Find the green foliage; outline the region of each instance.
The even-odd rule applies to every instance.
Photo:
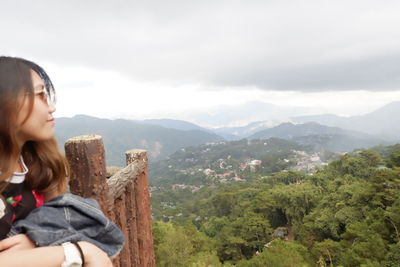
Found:
[[[382,153],[370,150],[365,150],[357,153],[347,154],[311,175],[290,171],[279,172],[255,179],[249,182],[217,187],[206,187],[196,192],[184,191],[171,193],[167,191],[155,198],[159,201],[173,202],[176,207],[161,211],[175,216],[170,223],[155,222],[154,232],[157,259],[159,266],[219,266],[231,264],[238,266],[383,266],[400,266],[400,167],[379,168],[385,162],[394,162],[393,151]],[[283,240],[272,239],[272,234],[277,227],[287,228],[288,234]]]
[[[294,266],[305,267],[312,266],[314,265],[310,255],[305,246],[291,242],[285,242],[278,239],[270,243],[268,247],[264,248],[264,251],[258,255],[254,256],[252,259],[239,261],[237,265],[239,267],[290,267]]]
[[[389,162],[389,166],[394,167],[392,166],[396,167],[400,167],[400,151],[394,151],[390,156]]]
[[[354,157],[349,154],[347,154],[338,160],[334,161],[330,164],[329,163],[328,170],[326,171],[330,172],[333,176],[339,177],[345,175],[350,175],[354,177],[367,177],[369,173],[368,164],[363,158],[359,157]]]
[[[180,150],[163,160],[150,163],[150,170],[151,184],[159,186],[164,186],[178,183],[182,183],[194,185],[205,184],[211,184],[215,181],[207,181],[203,172],[198,170],[210,169],[214,170],[217,174],[221,174],[227,171],[233,171],[249,180],[254,180],[255,176],[248,168],[243,170],[239,166],[245,161],[251,159],[258,159],[262,160],[262,165],[257,168],[257,172],[262,175],[266,175],[283,170],[293,164],[283,160],[294,155],[293,150],[307,150],[308,148],[293,142],[276,138],[272,138],[265,140],[244,140],[206,144],[195,147],[188,147]]]
[[[262,166],[263,168],[261,174],[266,175],[273,173],[278,172],[287,168],[291,166],[294,163],[285,162],[284,159],[290,157],[292,153],[289,151],[282,151],[284,152],[277,153],[274,155],[270,155],[261,159],[262,161]]]
[[[384,215],[385,215],[385,217],[389,222],[391,227],[392,226],[394,230],[394,235],[392,236],[393,240],[400,242],[400,235],[399,231],[400,227],[400,198],[398,198],[393,204],[393,205],[387,208]]]
[[[271,196],[277,208],[281,209],[285,215],[287,223],[291,224],[295,221],[303,220],[301,219],[310,212],[315,203],[319,196],[316,192],[317,190],[315,186],[308,183],[300,183],[302,184],[281,185],[275,186],[271,193]]]
[[[323,266],[327,266],[331,265],[335,262],[339,262],[339,256],[342,250],[340,243],[332,240],[330,239],[326,239],[321,242],[316,242],[313,246],[311,250],[311,251],[315,258],[319,258],[321,263],[323,263]]]
[[[398,241],[398,243],[390,245],[389,248],[389,250],[386,256],[385,260],[382,265],[382,266],[389,267],[398,267],[400,262],[400,244]]]
[[[218,193],[210,199],[210,205],[212,206],[215,213],[218,217],[229,215],[233,210],[236,204],[238,199],[236,193],[232,192],[220,192],[222,193]]]
[[[281,171],[283,172],[278,172],[271,175],[272,176],[267,177],[264,179],[266,183],[273,184],[278,184],[280,183],[288,185],[289,184],[295,183],[297,184],[306,179],[306,175],[304,173],[296,171]]]
[[[365,161],[368,167],[375,167],[379,165],[383,164],[383,160],[380,154],[377,152],[373,150],[364,150],[360,152],[360,154],[361,158]]]
[[[153,224],[154,244],[156,255],[157,266],[174,266],[178,267],[195,266],[220,266],[219,260],[214,251],[213,241],[205,235],[197,230],[193,225],[175,226],[172,223],[156,222]]]

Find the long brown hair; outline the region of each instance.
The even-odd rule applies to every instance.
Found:
[[[28,115],[22,123],[26,121],[32,111],[34,99],[34,91],[32,82],[31,71],[35,71],[40,77],[44,81],[46,90],[50,97],[55,101],[55,93],[53,85],[46,72],[37,64],[27,60],[20,58],[0,56],[0,193],[8,184],[5,180],[13,175],[14,169],[14,165],[20,155],[21,154],[29,170],[26,179],[27,184],[33,189],[43,192],[57,190],[64,193],[66,187],[68,166],[66,159],[60,152],[56,141],[54,137],[50,140],[42,141],[29,141],[24,144],[22,148],[18,147],[16,135],[16,129],[18,113],[21,107],[21,98],[28,97],[30,110]]]

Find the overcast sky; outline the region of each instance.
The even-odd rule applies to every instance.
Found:
[[[332,1],[316,0],[213,1],[168,0],[161,1],[42,0],[30,1],[26,0],[10,1],[0,0],[1,5],[0,28],[0,54],[24,57],[35,61],[47,70],[55,85],[58,93],[57,116],[72,116],[80,113],[109,118],[126,118],[139,119],[161,117],[170,117],[190,120],[192,112],[207,112],[221,106],[238,105],[254,101],[259,101],[280,106],[305,106],[317,111],[348,115],[366,113],[393,101],[400,101],[400,1],[394,0],[377,1],[363,0]]]

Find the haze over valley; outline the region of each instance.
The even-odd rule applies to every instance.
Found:
[[[123,152],[133,148],[148,149],[150,160],[160,160],[182,148],[215,142],[238,140],[245,138],[250,139],[267,139],[273,137],[294,141],[300,144],[313,146],[315,150],[325,150],[348,152],[358,148],[365,148],[378,145],[386,145],[398,142],[400,138],[400,102],[393,102],[379,109],[361,116],[345,117],[334,115],[294,116],[296,109],[283,109],[267,104],[258,111],[256,105],[250,113],[251,106],[247,107],[247,112],[241,107],[227,117],[232,116],[232,122],[235,118],[232,114],[243,114],[247,115],[246,119],[250,119],[253,114],[259,114],[259,118],[264,118],[265,120],[255,121],[245,126],[237,127],[206,128],[186,121],[167,119],[151,119],[139,121],[120,119],[113,120],[107,119],[102,119],[84,115],[79,115],[72,118],[57,118],[56,130],[59,141],[62,145],[68,138],[85,134],[97,134],[103,136],[107,152],[107,159],[110,165],[123,165]]]

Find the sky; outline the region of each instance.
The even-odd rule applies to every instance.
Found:
[[[400,101],[400,1],[394,0],[377,1],[365,0],[330,1],[324,0],[265,0],[261,1],[213,0],[192,1],[188,0],[109,1],[95,0],[64,0],[8,1],[0,0],[2,12],[0,19],[0,55],[23,57],[34,61],[45,68],[56,87],[58,99],[56,117],[70,117],[80,113],[105,118],[145,119],[150,118],[166,118],[183,119],[203,125],[207,122],[196,120],[198,113],[215,112],[223,107],[231,108],[257,101],[283,107],[303,107],[314,113],[330,113],[347,116],[363,114],[379,108],[393,101]]]

